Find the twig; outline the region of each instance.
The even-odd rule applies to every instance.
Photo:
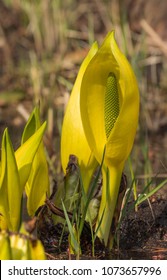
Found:
[[[46,204],[49,208],[52,213],[61,217],[65,219],[64,211],[61,209],[55,206],[55,204],[47,198],[46,198],[45,202]],[[73,217],[72,213],[68,212],[67,212],[70,219],[72,219],[72,215]]]

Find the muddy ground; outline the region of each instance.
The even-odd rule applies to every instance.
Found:
[[[117,245],[115,242],[114,248],[110,251],[103,246],[97,238],[95,244],[95,257],[92,256],[92,250],[91,235],[87,228],[84,228],[81,239],[81,249],[82,253],[79,258],[82,259],[123,259],[127,260],[130,259],[167,260],[167,202],[164,193],[167,189],[159,192],[153,196],[148,201],[143,202],[138,208],[136,212],[133,207],[131,210],[132,202],[128,204],[125,218],[123,220],[119,231],[117,235]],[[60,248],[58,244],[62,228],[51,226],[49,230],[49,234],[45,233],[45,236],[41,237],[46,249],[48,259],[76,259],[75,255],[69,253],[68,240],[67,234],[64,236]]]

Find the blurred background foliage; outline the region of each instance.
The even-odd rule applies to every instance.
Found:
[[[146,1],[140,0],[50,0],[0,0],[0,7],[0,128],[0,136],[7,125],[16,148],[19,144],[19,139],[26,121],[35,104],[40,102],[42,120],[47,119],[48,123],[47,132],[45,136],[45,143],[48,153],[49,165],[53,175],[61,173],[60,154],[59,155],[61,128],[64,113],[77,72],[82,61],[95,39],[100,44],[108,31],[115,30],[116,39],[120,48],[128,58],[133,67],[139,84],[141,99],[140,120],[134,148],[131,157],[134,173],[138,181],[138,186],[145,184],[154,177],[153,184],[156,184],[157,178],[167,178],[167,54],[167,5],[167,1],[151,0]],[[127,174],[130,168],[127,166]]]

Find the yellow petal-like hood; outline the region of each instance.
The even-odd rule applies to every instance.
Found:
[[[102,194],[98,216],[96,224],[96,231],[98,228],[98,237],[103,240],[106,246],[113,244],[112,235],[110,235],[111,226],[118,195],[124,164],[131,150],[133,144],[138,122],[139,106],[139,95],[137,83],[132,69],[129,63],[116,44],[114,37],[114,32],[110,32],[106,37],[102,45],[99,49],[86,68],[82,81],[81,88],[80,103],[81,117],[85,134],[90,147],[97,161],[101,164],[105,148],[104,164],[102,170],[103,179]]]
[[[132,68],[123,54],[122,54],[117,45],[114,38],[114,32],[110,32],[106,37],[102,45],[87,67],[82,80],[80,104],[81,108],[81,114],[84,130],[89,144],[98,162],[101,162],[102,157],[105,145],[106,145],[105,161],[106,165],[114,164],[119,164],[127,159],[133,144],[134,138],[136,131],[138,121],[139,103],[139,96],[137,83]]]
[[[61,160],[64,173],[65,173],[66,169],[69,159],[69,155],[73,154],[78,157],[78,162],[80,166],[83,182],[86,189],[88,188],[89,180],[92,174],[92,171],[96,165],[96,162],[87,142],[84,132],[80,112],[80,89],[83,76],[86,68],[90,61],[97,51],[98,47],[96,43],[94,43],[91,49],[82,64],[80,69],[72,91],[68,105],[66,111],[63,122],[61,140]],[[86,176],[85,175],[85,170],[87,171]]]

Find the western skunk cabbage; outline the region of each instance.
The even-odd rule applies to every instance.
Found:
[[[96,227],[99,227],[98,234],[99,238],[104,241],[105,245],[111,247],[113,242],[110,239],[111,224],[117,200],[122,173],[125,162],[132,148],[137,127],[138,122],[139,104],[139,94],[136,79],[132,69],[126,58],[119,49],[114,38],[114,32],[110,32],[106,37],[102,45],[93,57],[87,66],[84,73],[81,84],[80,103],[81,117],[83,126],[87,141],[92,152],[99,164],[101,163],[103,155],[105,149],[104,163],[102,173],[103,177],[102,196]]]

